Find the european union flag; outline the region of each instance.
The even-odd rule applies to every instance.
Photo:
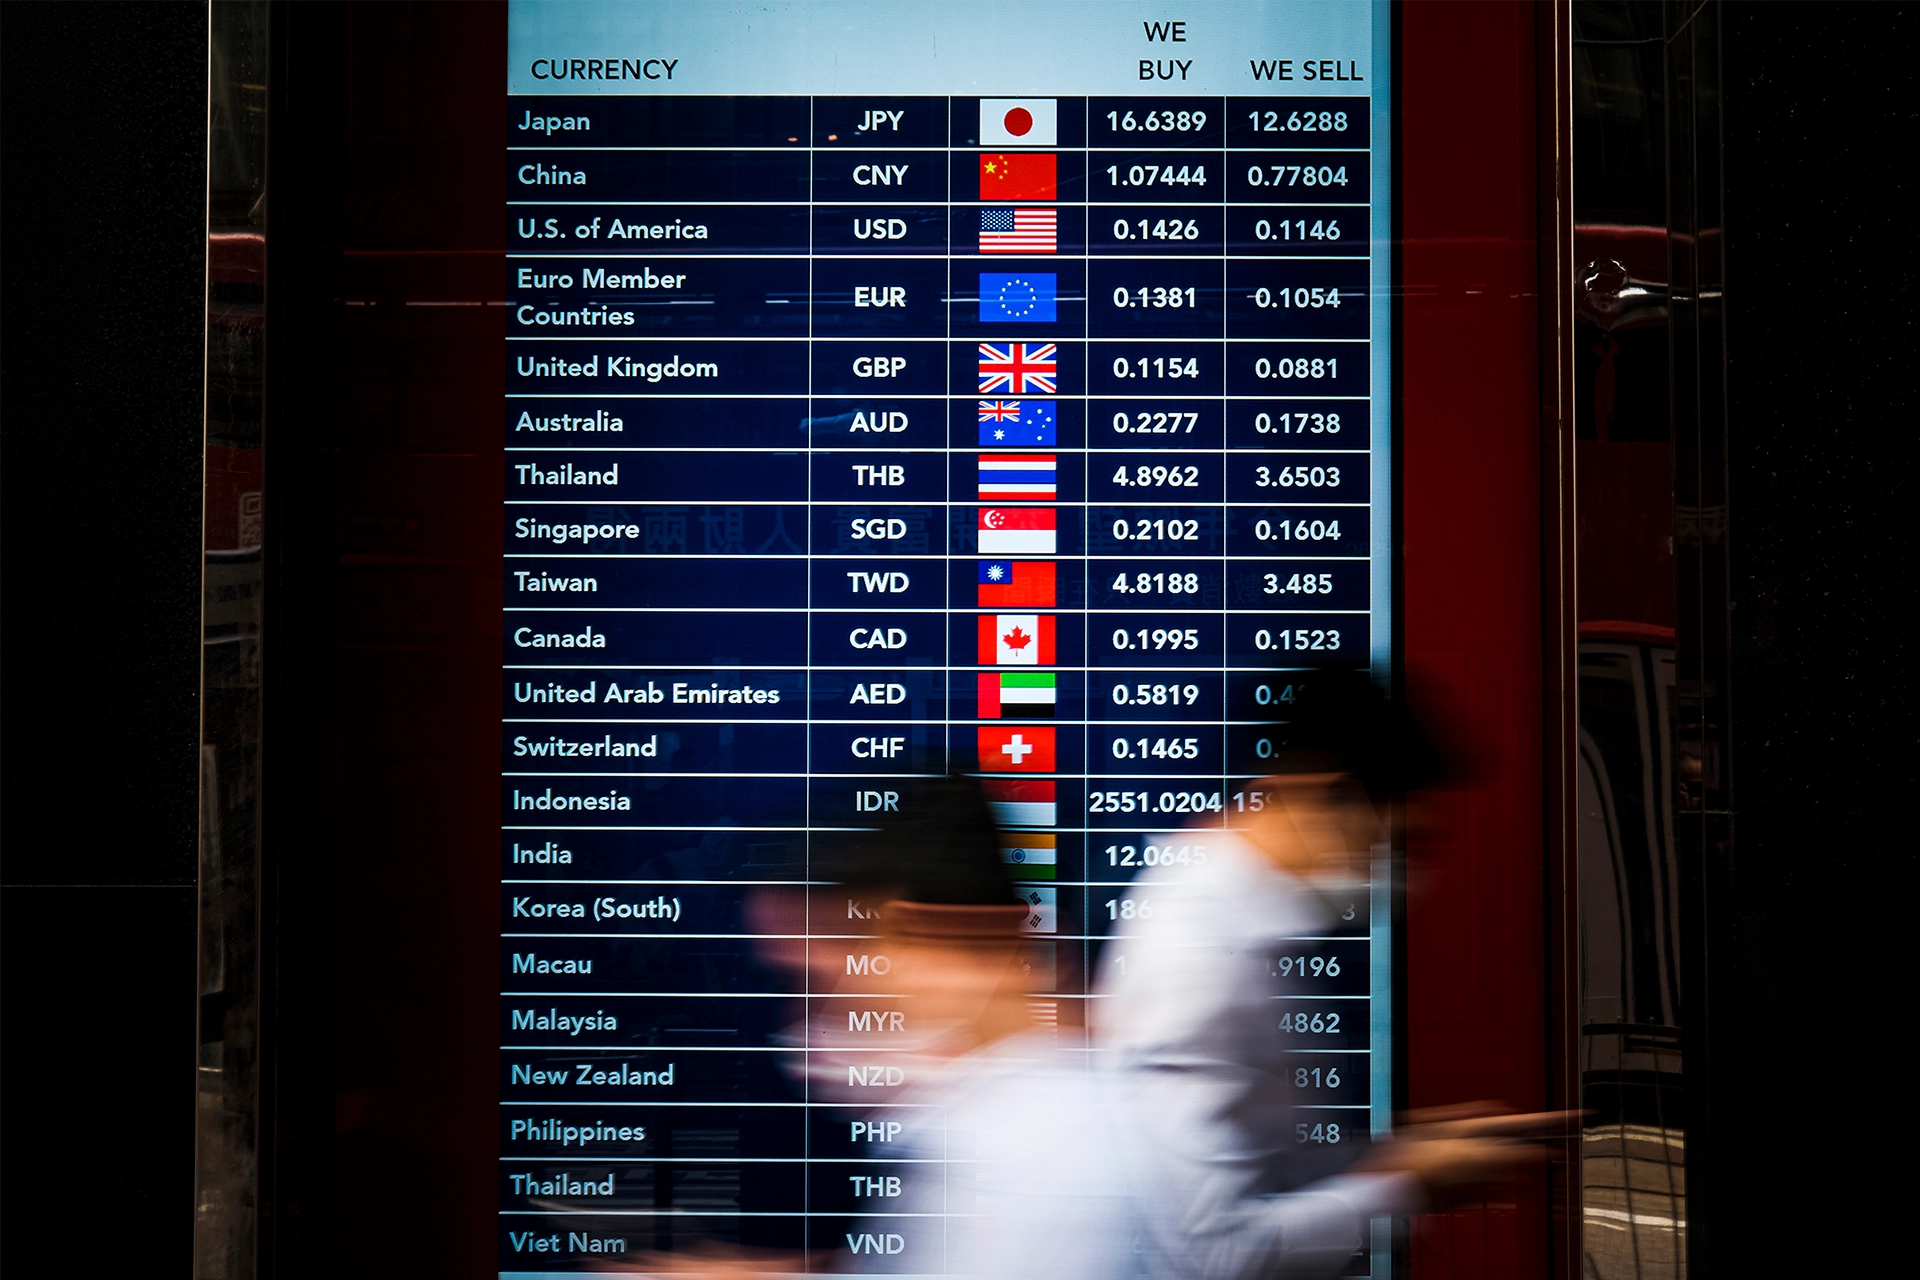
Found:
[[[1057,273],[982,273],[979,282],[979,319],[983,322],[1051,322],[1056,319]]]
[[[984,446],[1054,446],[1057,442],[1056,419],[1056,402],[1052,400],[1023,400],[1012,401],[979,401],[979,443]]]

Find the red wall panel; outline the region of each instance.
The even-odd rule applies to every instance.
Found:
[[[1535,8],[1517,3],[1407,3],[1401,10],[1402,449],[1403,649],[1409,698],[1454,726],[1471,744],[1478,777],[1417,813],[1410,829],[1406,943],[1406,1063],[1409,1106],[1489,1098],[1530,1110],[1548,1105],[1545,811],[1543,795],[1542,480]],[[1546,1179],[1539,1177],[1469,1208],[1415,1220],[1412,1271],[1419,1280],[1544,1275],[1548,1257]]]

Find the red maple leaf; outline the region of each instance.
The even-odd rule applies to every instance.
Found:
[[[1020,628],[1017,626],[1003,637],[1003,642],[1008,648],[1016,651],[1024,648],[1031,642],[1031,638]]]

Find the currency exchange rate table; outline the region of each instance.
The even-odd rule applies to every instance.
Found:
[[[813,841],[896,813],[916,778],[958,771],[982,777],[1004,830],[1002,857],[1026,904],[1035,1015],[1077,1045],[1100,941],[1151,903],[1129,887],[1140,869],[1193,862],[1245,806],[1302,678],[1318,667],[1378,662],[1384,571],[1376,571],[1379,355],[1372,105],[1364,83],[1319,96],[513,96],[508,99],[505,456],[501,1124],[502,1266],[558,1268],[702,1240],[843,1251],[875,1271],[938,1271],[944,1170],[891,1157],[940,1121],[915,1105],[871,904],[814,882]],[[1286,1026],[1345,1009],[1347,1033],[1300,1040],[1325,1123],[1363,1140],[1374,1100],[1367,1063],[1373,910],[1362,900],[1345,931],[1300,944],[1316,985],[1292,989]],[[845,979],[825,994],[806,975],[826,969]]]

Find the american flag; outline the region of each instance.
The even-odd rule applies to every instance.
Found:
[[[994,208],[980,210],[979,253],[1056,253],[1057,211],[1053,209],[1029,208]]]
[[[1057,343],[1023,343],[997,344],[980,343],[978,350],[979,392],[1003,392],[1016,395],[1038,392],[1051,393],[1057,391]]]

